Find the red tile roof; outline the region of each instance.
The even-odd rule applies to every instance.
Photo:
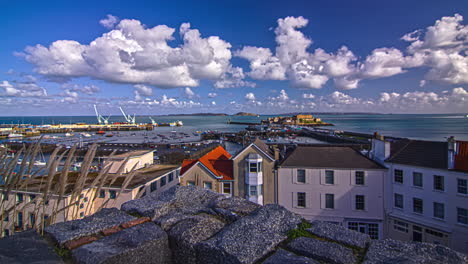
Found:
[[[181,175],[182,175],[187,171],[195,164],[199,162],[202,164],[215,175],[218,177],[222,177],[221,180],[233,180],[233,164],[231,159],[230,161],[231,155],[221,146],[219,146],[214,149],[197,160],[184,160],[182,164]]]
[[[455,156],[455,170],[468,171],[468,141],[457,141],[457,153]]]

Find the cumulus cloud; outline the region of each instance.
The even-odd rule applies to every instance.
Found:
[[[239,67],[233,67],[229,66],[229,68],[222,75],[219,80],[214,83],[214,87],[217,88],[224,88],[245,87],[256,87],[255,83],[246,81],[244,80],[245,76],[243,72],[243,69]]]
[[[118,17],[108,14],[106,18],[99,21],[99,23],[103,26],[108,29],[110,29],[114,28],[114,27],[119,20]]]
[[[245,99],[252,101],[256,100],[256,98],[254,94],[255,93],[250,93],[252,92],[248,93],[245,95]]]
[[[208,93],[208,98],[214,98],[218,96],[218,94],[216,93]]]
[[[175,29],[162,24],[149,29],[137,20],[123,19],[112,30],[95,39],[90,44],[84,44],[71,40],[57,40],[47,47],[40,45],[27,47],[22,55],[29,62],[35,66],[35,71],[51,79],[62,80],[81,77],[88,77],[112,82],[151,85],[161,88],[182,87],[193,87],[198,86],[201,79],[221,81],[218,86],[228,87],[243,86],[252,86],[252,84],[241,80],[244,76],[241,68],[232,67],[230,61],[232,54],[230,49],[231,45],[217,36],[202,37],[200,32],[196,29],[192,29],[188,23],[184,23],[180,28],[182,44],[175,47],[170,46],[169,42],[173,40]],[[103,23],[110,26],[115,19],[109,17]]]
[[[254,79],[263,80],[289,80],[292,87],[305,88],[322,88],[331,78],[338,89],[354,89],[358,87],[361,80],[383,78],[405,73],[412,68],[428,66],[429,70],[426,76],[426,80],[433,80],[453,84],[468,83],[468,59],[466,51],[466,46],[468,42],[468,27],[462,25],[463,18],[459,13],[451,17],[444,17],[436,21],[434,26],[430,26],[424,30],[416,30],[405,35],[401,39],[409,43],[406,53],[396,48],[386,47],[374,49],[363,61],[358,61],[357,57],[345,45],[334,53],[329,53],[320,48],[315,49],[312,53],[308,50],[313,42],[299,30],[308,25],[308,20],[302,17],[287,17],[283,19],[278,19],[278,25],[275,30],[276,49],[274,54],[269,48],[246,46],[234,54],[250,62],[250,71],[246,74]]]
[[[71,91],[77,92],[88,95],[93,95],[98,93],[102,90],[97,86],[92,84],[90,85],[86,85],[82,86],[82,85],[66,83],[67,84],[63,84],[62,87],[63,89],[67,89]]]
[[[193,90],[188,87],[186,87],[183,91],[184,98],[185,97],[189,99],[193,99],[192,98],[198,97]]]
[[[310,92],[309,94],[305,93],[304,93],[302,96],[302,98],[307,99],[312,99],[316,97],[312,94]]]
[[[15,97],[40,97],[47,96],[47,91],[43,88],[39,86],[35,83],[31,83],[19,82],[13,84],[7,81],[2,81],[0,84],[0,97],[2,96]]]

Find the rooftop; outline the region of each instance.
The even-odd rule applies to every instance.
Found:
[[[293,167],[316,168],[338,168],[347,169],[351,168],[362,169],[386,169],[386,168],[366,157],[352,148],[347,146],[337,146],[316,145],[312,146],[298,146],[281,162],[280,167]]]
[[[154,165],[149,167],[138,170],[131,180],[126,189],[133,189],[178,168],[178,165]],[[20,181],[18,185],[25,183],[24,187],[20,189],[16,189],[15,191],[31,192],[36,193],[42,193],[46,187],[47,179],[48,175],[41,175],[28,180],[27,178]],[[124,174],[113,181],[115,175],[109,175],[104,183],[103,188],[121,188],[125,179],[130,174]],[[65,195],[71,194],[72,191],[79,177],[79,172],[69,172],[67,183],[65,190]],[[85,183],[84,189],[92,187],[92,184],[98,175],[98,172],[90,172],[87,176]],[[59,179],[60,173],[57,173],[52,182],[52,187],[58,187],[51,191],[55,194],[58,194]],[[1,189],[4,185],[0,185]]]
[[[408,165],[432,168],[441,169],[448,169],[448,143],[444,142],[428,141],[403,139],[392,143],[391,146],[391,152],[390,157],[385,161],[387,162]]]
[[[184,160],[182,165],[181,174],[182,175],[198,162],[202,164],[211,172],[218,177],[222,177],[222,180],[233,180],[233,171],[232,160],[230,160],[231,156],[222,146],[219,146],[214,149],[197,160],[189,159]]]
[[[135,150],[137,151],[133,151],[127,152],[109,157],[107,158],[113,158],[111,159],[118,158],[123,158],[132,157],[141,156],[146,154],[150,152],[154,152],[151,150]]]

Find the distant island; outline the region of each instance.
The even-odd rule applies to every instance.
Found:
[[[193,113],[191,114],[175,114],[161,115],[164,116],[228,116],[228,114],[222,113]]]
[[[233,115],[236,116],[258,116],[260,115],[252,113],[244,112],[239,112]]]

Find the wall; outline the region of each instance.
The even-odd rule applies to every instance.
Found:
[[[195,165],[193,165],[188,171],[187,170],[181,178],[180,176],[180,185],[183,186],[188,186],[188,182],[192,181],[195,182],[195,186],[199,187],[204,188],[204,182],[211,182],[212,186],[214,192],[216,192],[220,193],[222,190],[219,181],[216,179],[205,169],[199,164]]]
[[[410,227],[408,233],[403,233],[394,229],[390,218],[387,227],[390,238],[405,240],[413,240],[412,228],[415,224],[424,228],[429,228],[442,233],[448,237],[441,238],[434,237],[423,231],[423,241],[430,242],[436,241],[447,245],[459,251],[468,252],[468,226],[457,223],[456,207],[468,208],[468,195],[457,194],[457,179],[468,179],[468,173],[421,167],[396,164],[386,164],[389,168],[387,182],[389,197],[387,200],[387,206],[389,215],[397,219],[404,220]],[[433,217],[433,202],[445,203],[445,219],[441,220]],[[445,191],[437,191],[433,190],[433,175],[439,175],[444,176]],[[418,198],[423,200],[423,214],[414,213],[412,201],[413,197]],[[404,195],[404,209],[394,208],[394,193],[398,193]],[[423,174],[423,188],[413,186],[413,172],[419,172]],[[403,170],[404,180],[403,184],[394,182],[394,169],[399,169]]]
[[[245,198],[246,196],[245,184],[245,180],[247,169],[247,162],[246,160],[249,154],[254,153],[261,155],[263,159],[262,163],[263,165],[262,169],[263,175],[263,191],[264,189],[263,198],[264,204],[268,204],[275,203],[275,195],[274,172],[274,168],[275,162],[270,160],[267,156],[262,153],[251,146],[245,149],[233,159],[234,187],[234,195]]]

